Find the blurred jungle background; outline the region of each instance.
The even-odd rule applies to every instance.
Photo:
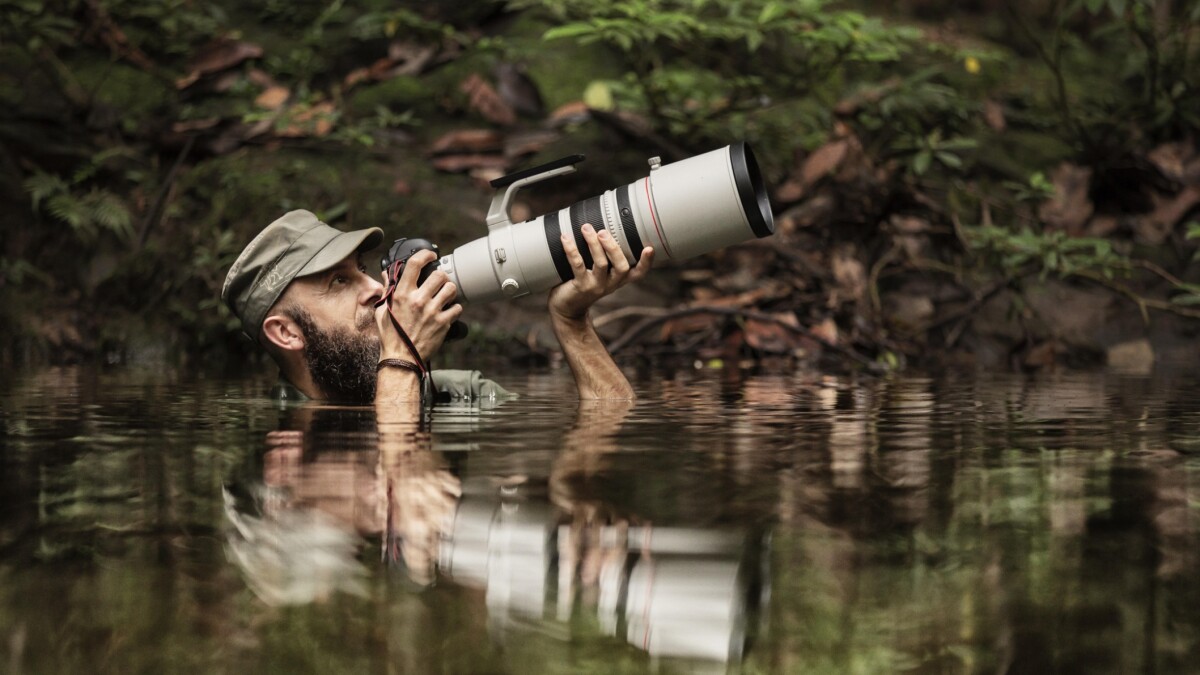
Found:
[[[227,267],[256,231],[289,209],[308,208],[339,228],[382,226],[389,236],[426,236],[448,250],[483,234],[490,179],[568,154],[587,154],[579,172],[523,192],[513,215],[531,217],[645,176],[648,156],[673,161],[743,139],[754,145],[777,217],[777,234],[659,271],[597,311],[597,324],[618,356],[724,363],[822,364],[875,370],[962,364],[1021,369],[1110,365],[1131,368],[1200,356],[1200,152],[1200,3],[1175,0],[911,0],[885,3],[812,0],[536,0],[428,2],[228,0],[0,0],[0,360],[236,364],[258,358],[218,296]],[[448,358],[548,359],[555,352],[537,299],[471,309],[472,336],[448,349]]]

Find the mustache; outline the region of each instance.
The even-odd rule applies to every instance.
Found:
[[[357,314],[355,325],[356,329],[364,332],[375,325],[375,315],[373,310],[364,308]]]

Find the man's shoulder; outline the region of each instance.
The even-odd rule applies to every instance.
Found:
[[[432,385],[440,401],[469,401],[492,400],[507,397],[511,394],[496,382],[483,376],[479,370],[441,369],[431,371]]]

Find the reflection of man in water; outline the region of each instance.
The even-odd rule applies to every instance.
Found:
[[[262,516],[226,509],[235,529],[229,534],[228,549],[255,593],[268,604],[304,604],[342,592],[369,596],[371,574],[347,537],[377,537],[385,564],[420,586],[450,580],[485,604],[490,635],[504,642],[545,621],[569,628],[568,644],[590,634],[615,636],[655,656],[697,658],[717,665],[740,659],[747,632],[747,614],[758,600],[756,575],[761,571],[756,537],[741,528],[657,527],[628,509],[629,504],[600,485],[611,462],[622,464],[616,437],[633,404],[628,401],[592,401],[581,404],[578,416],[544,475],[524,460],[514,473],[492,470],[474,476],[466,463],[451,469],[446,457],[432,450],[430,434],[415,430],[413,406],[376,406],[375,410],[312,406],[293,408],[285,431],[270,432],[263,462]],[[596,618],[595,626],[574,620],[576,614]]]
[[[244,332],[267,350],[280,367],[282,378],[307,398],[355,402],[420,400],[420,374],[403,367],[392,367],[399,361],[427,361],[440,349],[449,329],[464,309],[455,302],[458,290],[443,271],[435,271],[418,285],[419,271],[437,258],[432,251],[419,251],[408,260],[392,300],[392,310],[408,340],[394,327],[385,307],[375,308],[385,287],[369,273],[363,255],[383,242],[383,232],[378,227],[344,233],[323,223],[308,211],[292,211],[267,226],[244,250],[228,272],[221,296],[241,321]],[[647,246],[636,266],[631,267],[610,233],[584,225],[583,235],[594,263],[588,270],[572,237],[561,238],[574,278],[550,291],[548,305],[552,325],[572,371],[581,398],[630,398],[634,392],[590,324],[589,309],[596,301],[644,275],[652,264],[653,251]]]

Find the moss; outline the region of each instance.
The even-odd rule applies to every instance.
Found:
[[[541,37],[552,25],[527,13],[517,18],[508,30],[506,36],[510,57],[526,65],[528,74],[538,86],[548,110],[581,99],[588,84],[596,80],[620,79],[626,70],[616,55],[610,50],[598,44],[583,45],[563,40],[548,42]]]
[[[414,110],[419,119],[427,117],[435,112],[437,97],[428,84],[415,76],[402,76],[381,82],[356,88],[347,99],[347,111],[353,115],[369,115],[374,113],[375,109],[381,106],[393,111]]]

